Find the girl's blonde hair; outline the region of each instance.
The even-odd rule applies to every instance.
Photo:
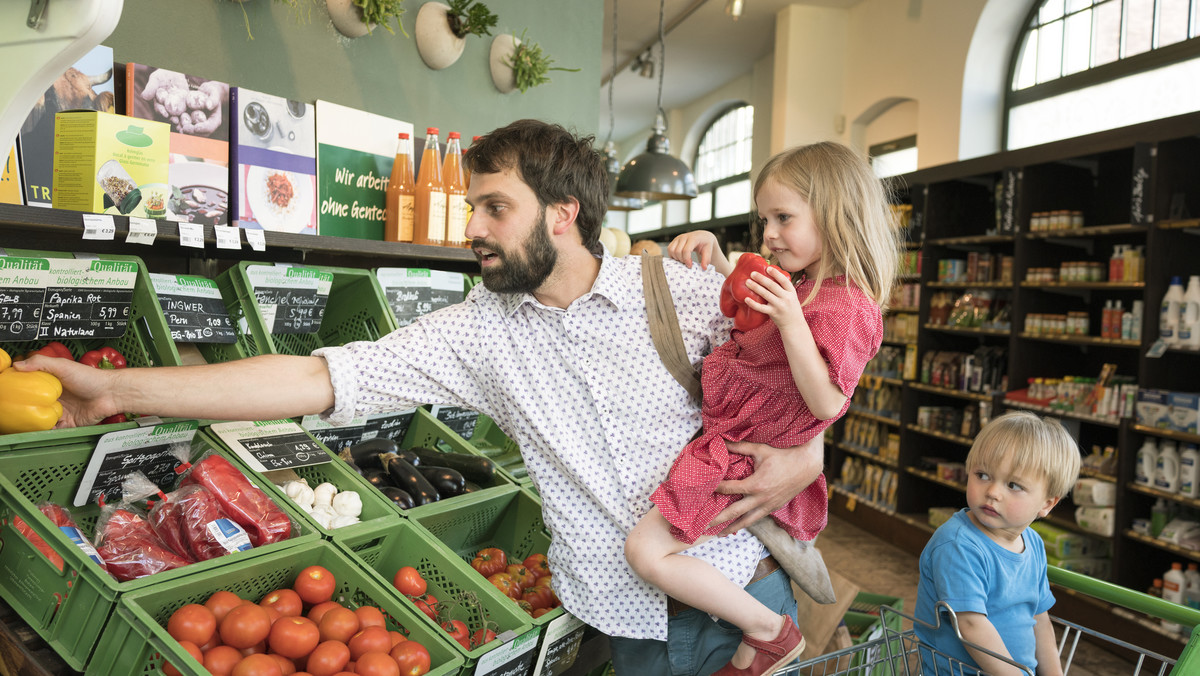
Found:
[[[993,420],[983,427],[976,437],[966,459],[966,468],[969,473],[979,468],[997,470],[1008,460],[1012,472],[1019,475],[1031,475],[1046,480],[1048,497],[1063,498],[1071,489],[1077,480],[1081,463],[1080,451],[1075,441],[1057,420],[1049,417],[1041,417],[1026,411],[1012,411]]]
[[[755,198],[766,181],[772,180],[795,192],[810,205],[822,243],[823,254],[819,263],[814,287],[804,304],[815,295],[824,279],[836,272],[844,272],[849,280],[882,307],[886,307],[898,268],[900,251],[898,229],[894,226],[889,203],[890,190],[874,174],[866,159],[846,146],[836,142],[822,142],[788,149],[772,157],[759,173],[754,186]]]

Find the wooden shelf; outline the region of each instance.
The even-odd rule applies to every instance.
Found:
[[[1139,424],[1133,424],[1131,427],[1132,431],[1146,435],[1170,439],[1185,443],[1190,443],[1200,445],[1200,435],[1187,433],[1147,426]]]
[[[832,484],[830,487],[833,491],[845,496],[848,501],[852,500],[857,504],[867,505],[876,510],[887,514],[894,517],[901,516],[894,509],[883,504],[868,499],[837,484]],[[854,508],[850,507],[851,511]]]
[[[1200,228],[1200,219],[1183,219],[1181,220],[1165,220],[1159,223],[1157,227],[1161,230],[1169,230],[1196,229]]]
[[[885,345],[900,346],[914,345],[917,343],[915,341],[911,342],[898,341],[890,340],[882,340],[881,343]]]
[[[1106,536],[1086,530],[1078,525],[1073,518],[1065,518],[1052,514],[1043,518],[1042,521],[1063,529],[1092,537],[1111,539],[1112,536]]]
[[[881,376],[868,373],[864,373],[859,380],[859,386],[864,387],[869,387],[873,389],[877,388],[876,384],[871,381],[877,381],[883,383],[898,386],[903,385],[904,381],[899,378],[885,376]]]
[[[984,288],[1007,289],[1012,289],[1014,285],[1012,282],[991,281],[983,282],[955,282],[933,281],[925,285],[932,288]]]
[[[942,432],[917,425],[917,424],[910,423],[905,426],[908,430],[929,436],[949,441],[969,447],[973,444],[973,439],[958,435]]]
[[[1000,336],[1006,337],[1011,335],[1011,331],[1007,329],[993,329],[973,327],[954,327],[946,325],[925,324],[921,327],[928,330],[950,333],[969,335]]]
[[[966,484],[946,480],[936,475],[936,473],[927,471],[912,467],[908,467],[904,469],[910,474],[931,482],[939,484],[962,492],[966,492]]]
[[[1200,349],[1175,346],[1168,347],[1167,352],[1175,354],[1184,354],[1196,356],[1200,356]]]
[[[921,277],[921,273],[911,272],[913,273],[901,273],[897,275],[897,279],[903,281],[919,281]]]
[[[1057,417],[1067,418],[1113,428],[1119,428],[1119,420],[1098,416],[1067,411],[1035,403],[1004,397],[1001,402],[1007,407],[1033,411]]]
[[[1130,481],[1126,486],[1127,490],[1131,492],[1140,493],[1152,497],[1168,500],[1194,508],[1200,509],[1200,499],[1186,497],[1178,494],[1165,491],[1152,486],[1148,486]]]
[[[869,461],[887,466],[894,469],[899,469],[898,464],[879,455],[871,453],[851,444],[843,442],[835,445],[838,449]]]
[[[976,401],[991,401],[994,396],[989,394],[972,392],[909,381],[909,387],[920,391],[938,394],[945,396]]]
[[[1019,284],[1023,288],[1052,289],[1084,289],[1117,290],[1140,290],[1145,288],[1145,282],[1127,282],[1089,281],[1043,282],[1023,281]]]
[[[899,417],[893,417],[869,411],[865,409],[857,408],[853,405],[848,409],[848,414],[853,415],[887,425],[899,427],[901,424]]]
[[[1190,550],[1159,539],[1137,533],[1131,529],[1127,529],[1121,532],[1127,538],[1195,561],[1200,562],[1200,551]]]
[[[926,240],[929,245],[946,246],[985,244],[1010,243],[1014,241],[1014,235],[980,235],[976,236],[966,236],[942,238]]]
[[[1018,337],[1023,339],[1066,344],[1105,347],[1130,348],[1136,349],[1142,346],[1142,341],[1096,337],[1098,336],[1076,335],[1039,334],[1023,332],[1018,334]]]
[[[1028,239],[1044,239],[1062,237],[1087,237],[1147,233],[1148,227],[1129,224],[1112,224],[1114,225],[1090,226],[1076,228],[1030,232],[1025,233],[1024,237]]]
[[[1081,466],[1080,471],[1080,475],[1092,478],[1094,478],[1116,483],[1118,480],[1116,476],[1110,475],[1090,468],[1085,466]]]
[[[914,306],[894,306],[888,308],[887,313],[892,314],[900,313],[907,314],[915,314],[919,313],[919,308]]]

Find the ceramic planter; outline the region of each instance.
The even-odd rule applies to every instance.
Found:
[[[508,94],[517,88],[513,69],[510,64],[517,47],[521,44],[520,40],[510,34],[503,34],[495,37],[492,42],[489,57],[490,72],[495,87],[502,93]]]
[[[349,38],[357,38],[368,34],[375,28],[375,24],[369,24],[364,21],[360,9],[350,0],[326,0],[327,8],[334,27],[343,35]]]
[[[465,38],[458,37],[451,31],[447,15],[449,6],[438,2],[426,2],[418,12],[414,31],[417,48],[422,59],[430,69],[441,70],[455,63],[462,55],[466,42]]]

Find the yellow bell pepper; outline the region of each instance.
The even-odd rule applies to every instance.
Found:
[[[53,375],[42,371],[22,372],[11,368],[11,357],[4,351],[0,349],[0,434],[10,434],[52,429],[62,415],[62,406],[58,400],[62,392],[61,382]]]

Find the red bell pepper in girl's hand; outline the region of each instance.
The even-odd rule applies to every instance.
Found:
[[[763,257],[752,253],[743,253],[738,258],[734,269],[726,279],[722,287],[720,298],[720,309],[724,315],[734,318],[735,329],[746,331],[759,327],[767,321],[767,315],[751,308],[745,302],[748,297],[758,303],[763,303],[764,299],[747,288],[746,284],[754,271],[768,276],[768,268],[773,268],[785,272],[777,266],[769,265]]]
[[[57,358],[63,358],[74,361],[74,357],[70,350],[65,345],[58,341],[53,341],[41,347],[28,353],[25,357],[30,357],[34,355],[42,355]]]
[[[95,368],[104,369],[118,369],[125,368],[127,364],[126,360],[122,354],[113,348],[107,346],[84,353],[79,359],[78,362]]]

